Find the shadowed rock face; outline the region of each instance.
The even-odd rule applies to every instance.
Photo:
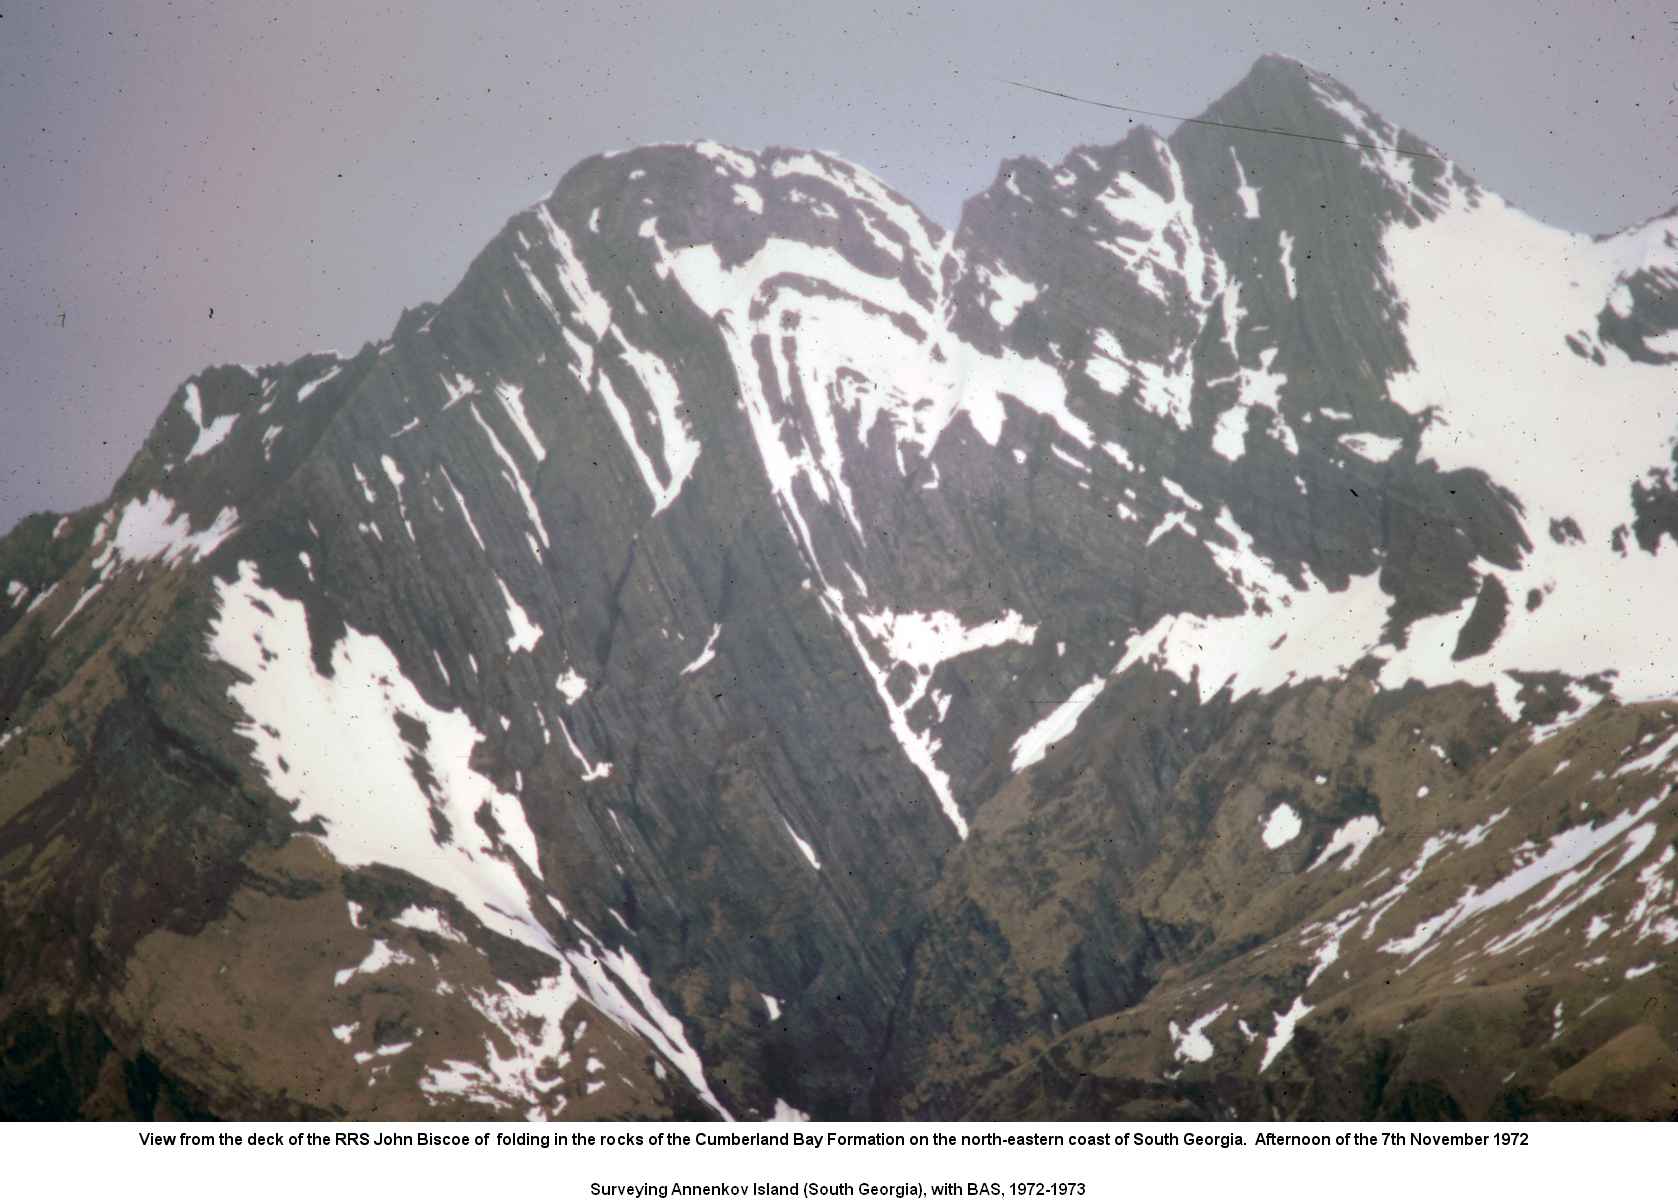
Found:
[[[949,233],[864,170],[813,152],[670,145],[587,160],[491,241],[445,301],[405,312],[388,342],[280,366],[210,368],[181,387],[106,503],[26,520],[0,546],[0,1109],[12,1116],[566,1117],[1663,1116],[1678,1108],[1673,1060],[1678,721],[1670,628],[1678,218],[1593,240],[1543,228],[1299,63],[1267,57],[1206,116],[1361,146],[1187,124],[1168,140],[1141,129],[1053,164],[1011,159]]]

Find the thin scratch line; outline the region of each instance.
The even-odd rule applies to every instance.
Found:
[[[1041,94],[1112,110],[1158,118],[1246,132],[1269,134],[1356,148],[1386,151],[1406,156],[1445,161],[1444,156],[1426,150],[1411,150],[1388,144],[1344,139],[1280,129],[1252,126],[1141,109],[1074,95],[1014,80],[998,79],[1002,83]]]

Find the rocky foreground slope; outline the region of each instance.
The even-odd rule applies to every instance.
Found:
[[[1011,159],[947,232],[866,171],[821,153],[668,145],[591,158],[505,226],[445,301],[405,312],[389,341],[278,366],[209,368],[182,385],[105,503],[24,521],[0,543],[0,1103],[8,1117],[1302,1117],[1668,1116],[1678,1111],[1678,657],[1668,597],[1678,592],[1678,214],[1598,240],[1544,227],[1299,63],[1268,57],[1205,114],[1212,122],[1315,133],[1318,142],[1201,124],[1077,150],[1057,165]]]

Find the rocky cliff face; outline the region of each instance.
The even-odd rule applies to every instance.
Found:
[[[1676,1108],[1678,661],[1665,611],[1674,585],[1678,216],[1599,240],[1548,230],[1300,64],[1272,58],[1171,140],[1140,130],[1052,165],[1013,159],[946,233],[866,171],[814,152],[661,146],[587,160],[489,243],[445,302],[405,312],[388,342],[281,366],[211,368],[183,385],[105,504],[23,522],[0,545],[0,1110],[19,1116],[1305,1116],[1665,1115]]]

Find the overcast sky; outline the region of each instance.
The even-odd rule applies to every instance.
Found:
[[[544,195],[572,162],[599,149],[710,137],[740,146],[799,145],[831,150],[872,168],[945,225],[1012,153],[1055,159],[1073,145],[1123,136],[1125,116],[1002,87],[1005,76],[1127,105],[1192,116],[1241,78],[1258,54],[1276,50],[1338,77],[1386,117],[1419,133],[1522,208],[1569,229],[1606,233],[1678,203],[1678,10],[1654,1],[1474,2],[1229,4],[1031,1],[907,5],[663,2],[380,4],[327,0],[275,4],[0,2],[0,531],[34,509],[75,507],[103,498],[181,379],[212,362],[270,363],[323,347],[349,352],[388,333],[402,307],[443,296],[510,213]]]

